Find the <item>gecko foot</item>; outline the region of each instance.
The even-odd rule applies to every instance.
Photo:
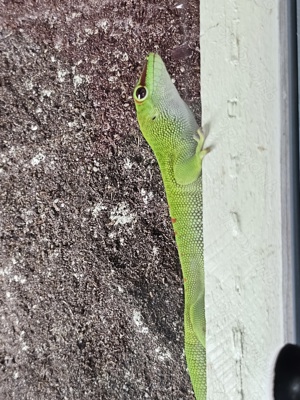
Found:
[[[193,137],[197,142],[196,154],[201,157],[200,158],[202,161],[203,159],[207,153],[208,153],[212,150],[212,146],[210,146],[204,149],[205,148],[203,148],[206,137],[203,132],[201,128],[199,127]]]

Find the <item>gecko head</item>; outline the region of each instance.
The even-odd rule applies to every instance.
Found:
[[[157,159],[161,157],[165,158],[169,153],[173,154],[176,148],[176,154],[188,147],[193,151],[196,143],[193,137],[198,129],[198,125],[193,114],[187,105],[181,98],[169,75],[164,63],[158,54],[150,53],[141,75],[134,90],[133,96],[135,103],[139,125],[143,135],[155,154]]]
[[[138,122],[144,137],[153,149],[158,145],[167,144],[172,138],[170,132],[174,131],[171,126],[173,122],[178,124],[178,108],[177,104],[182,102],[177,90],[173,84],[164,64],[161,58],[158,54],[150,53],[137,84],[134,89],[133,96],[136,109]]]

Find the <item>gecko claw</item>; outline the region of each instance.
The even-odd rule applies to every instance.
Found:
[[[197,130],[196,134],[193,135],[193,137],[197,142],[198,143],[197,146],[196,153],[200,155],[201,160],[203,159],[206,154],[210,152],[213,148],[213,146],[210,146],[204,149],[203,147],[206,139],[206,137],[202,129],[199,127]]]

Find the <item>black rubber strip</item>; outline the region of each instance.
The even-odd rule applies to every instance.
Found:
[[[293,231],[292,233],[294,238],[292,252],[293,250],[294,268],[294,290],[295,312],[296,342],[300,346],[300,211],[300,186],[299,179],[300,175],[299,170],[299,108],[299,90],[300,46],[300,41],[297,34],[300,30],[300,0],[288,0],[288,19],[290,23],[288,25],[289,58],[288,62],[289,80],[290,127],[291,127],[290,135],[292,148],[291,151],[291,171],[292,193]]]

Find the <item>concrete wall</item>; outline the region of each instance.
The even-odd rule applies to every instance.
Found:
[[[209,124],[207,144],[214,146],[213,150],[206,158],[204,164],[204,227],[206,276],[208,399],[241,399],[258,400],[270,398],[270,385],[272,377],[272,364],[277,351],[284,341],[283,247],[285,239],[282,230],[283,222],[281,187],[281,170],[282,117],[282,91],[280,41],[280,2],[276,0],[200,0],[201,92],[203,111],[203,125]]]

